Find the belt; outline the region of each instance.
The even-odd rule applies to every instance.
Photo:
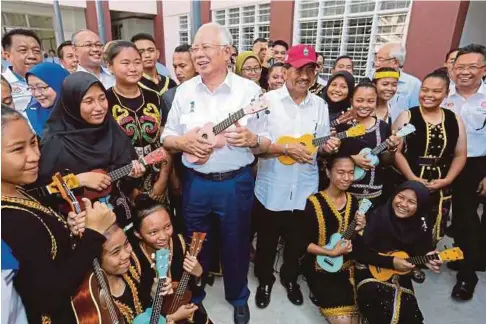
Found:
[[[450,158],[440,157],[418,157],[417,162],[418,165],[423,166],[445,166],[451,163]]]
[[[206,180],[215,181],[223,181],[228,180],[234,178],[243,172],[248,166],[244,166],[236,170],[224,172],[207,173],[203,173],[196,171],[192,169],[188,169],[192,172],[197,176],[202,178]]]

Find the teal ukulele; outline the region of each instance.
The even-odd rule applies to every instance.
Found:
[[[343,264],[343,255],[334,257],[329,256],[319,255],[317,258],[317,262],[320,267],[327,272],[334,273],[340,270]],[[350,239],[354,232],[357,224],[357,218],[355,217],[343,234],[339,233],[335,233],[330,237],[330,241],[324,248],[328,250],[332,250],[341,239],[348,240]],[[370,200],[366,199],[361,199],[359,207],[357,213],[364,214],[368,211],[372,204]]]
[[[378,165],[379,161],[378,154],[379,154],[387,149],[387,145],[386,140],[373,149],[367,148],[362,149],[358,154],[363,154],[366,158],[370,160],[370,164],[374,166]],[[397,132],[396,136],[400,137],[404,137],[412,133],[416,130],[412,124],[408,124],[402,128]],[[367,171],[356,165],[355,164],[354,175],[354,181],[358,181],[363,179],[366,175]]]
[[[165,324],[166,322],[165,317],[161,315],[162,306],[163,302],[163,297],[161,296],[161,292],[166,279],[169,266],[170,253],[169,249],[164,248],[159,250],[155,252],[155,265],[157,274],[159,279],[152,307],[146,309],[144,313],[142,313],[135,317],[133,324]]]

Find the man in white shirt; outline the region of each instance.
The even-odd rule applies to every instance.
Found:
[[[316,158],[301,144],[289,144],[283,145],[272,143],[267,153],[259,160],[255,191],[256,200],[254,212],[258,219],[257,232],[257,244],[255,262],[255,272],[260,284],[256,293],[256,304],[260,309],[268,306],[274,281],[273,268],[279,236],[284,236],[286,240],[283,264],[280,271],[280,279],[286,289],[289,300],[296,305],[303,304],[303,296],[297,283],[300,253],[297,242],[298,235],[297,230],[300,221],[298,212],[304,210],[308,196],[317,192],[319,176]],[[265,95],[269,105],[268,130],[273,141],[282,136],[300,137],[305,134],[313,134],[316,138],[330,134],[329,113],[323,99],[311,93],[308,89],[315,83],[316,53],[312,46],[304,45],[295,45],[289,50],[287,60],[288,67],[286,85]],[[340,142],[334,137],[318,150],[329,152],[336,150]],[[285,165],[279,162],[278,157],[284,155],[289,156],[298,162],[292,165]]]
[[[468,300],[472,298],[478,278],[474,270],[486,268],[486,220],[484,216],[480,219],[478,212],[479,205],[486,195],[486,86],[482,82],[482,78],[486,73],[486,48],[480,45],[472,44],[459,50],[454,64],[455,88],[446,100],[446,106],[451,109],[462,118],[465,125],[467,137],[467,161],[465,167],[453,183],[452,205],[453,217],[452,229],[455,242],[464,252],[464,260],[458,263],[459,269],[457,276],[457,282],[452,291],[451,297],[460,300]]]
[[[254,161],[254,154],[265,152],[270,142],[266,133],[266,114],[261,113],[243,117],[223,134],[227,144],[220,148],[213,148],[207,139],[197,133],[198,129],[209,122],[216,124],[226,119],[231,114],[250,104],[251,100],[256,98],[262,93],[259,86],[228,71],[227,66],[230,59],[232,38],[227,29],[215,23],[202,25],[196,34],[191,49],[191,55],[199,75],[181,84],[177,89],[162,137],[163,146],[170,151],[180,151],[194,155],[201,159],[209,158],[205,164],[190,163],[185,155],[182,160],[186,170],[183,181],[183,214],[188,238],[194,232],[203,232],[208,234],[199,257],[206,276],[209,268],[209,254],[218,236],[220,241],[221,260],[224,271],[225,297],[234,307],[234,320],[236,324],[247,324],[250,316],[247,301],[250,294],[247,281],[250,251],[250,215],[253,203],[254,179],[249,165]],[[194,302],[199,304],[205,296],[202,289],[193,295]],[[219,232],[215,227],[215,221],[219,223]]]
[[[42,62],[41,49],[41,43],[39,38],[33,31],[24,29],[15,29],[6,33],[2,38],[2,47],[3,53],[6,58],[11,64],[2,75],[10,84],[12,88],[12,95],[15,105],[16,110],[23,113],[30,102],[32,97],[25,79],[26,72],[33,66]]]
[[[398,84],[398,90],[395,95],[398,109],[401,110],[393,113],[398,116],[400,112],[419,105],[418,99],[421,86],[421,81],[416,77],[406,73],[401,69],[404,64],[406,56],[406,50],[400,43],[387,43],[380,48],[376,54],[375,59],[375,69],[377,70],[384,67],[390,67],[400,72],[400,78]]]
[[[88,29],[84,29],[73,34],[72,38],[72,42],[78,62],[77,71],[81,71],[90,73],[100,80],[104,87],[107,89],[111,88],[115,83],[115,78],[109,71],[102,67],[102,53],[103,45],[98,35]]]

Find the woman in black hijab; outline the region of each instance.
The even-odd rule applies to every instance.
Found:
[[[56,172],[62,172],[67,169],[72,173],[76,174],[81,186],[100,191],[107,188],[111,183],[111,179],[108,175],[92,171],[96,169],[102,169],[108,172],[128,164],[133,163],[130,177],[122,178],[113,189],[111,196],[116,202],[115,213],[120,224],[126,225],[126,218],[130,217],[126,204],[116,199],[130,194],[137,184],[134,178],[138,178],[144,173],[145,169],[137,160],[137,155],[130,141],[115,122],[111,115],[107,115],[108,103],[106,97],[106,90],[98,79],[86,72],[76,72],[65,79],[62,89],[61,98],[56,103],[52,113],[46,124],[41,149],[42,156],[39,163],[40,170],[38,184],[50,183],[52,175]],[[108,202],[115,202],[111,198]]]
[[[385,204],[375,209],[368,215],[366,227],[360,244],[355,245],[356,270],[355,275],[358,305],[361,313],[369,324],[394,323],[404,323],[408,324],[423,323],[424,319],[418,305],[414,292],[410,275],[395,275],[387,281],[379,281],[372,276],[367,265],[371,264],[388,269],[395,269],[401,271],[411,271],[415,266],[402,258],[379,255],[395,251],[404,251],[410,256],[421,256],[434,253],[431,238],[431,227],[427,219],[427,211],[429,204],[429,191],[422,183],[414,181],[406,181],[399,186],[397,190]],[[429,269],[438,272],[441,261],[430,261],[426,265]]]
[[[323,94],[323,98],[328,105],[330,121],[331,122],[341,115],[341,113],[346,111],[347,109],[351,107],[351,98],[354,90],[355,82],[353,75],[346,71],[340,71],[333,74],[330,78],[324,90]]]

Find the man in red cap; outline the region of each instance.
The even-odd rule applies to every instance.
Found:
[[[255,191],[256,198],[254,208],[258,220],[257,229],[257,244],[255,262],[255,274],[259,281],[259,286],[256,293],[256,303],[259,308],[265,308],[269,305],[272,287],[275,280],[273,269],[279,237],[283,236],[286,240],[283,264],[280,270],[280,280],[286,289],[289,300],[296,305],[301,305],[304,299],[298,283],[300,250],[297,243],[299,234],[297,230],[299,223],[298,213],[305,209],[307,198],[318,191],[318,167],[315,156],[302,144],[276,144],[275,140],[282,136],[300,137],[305,134],[311,134],[317,137],[328,135],[330,130],[328,109],[323,99],[309,92],[309,88],[314,84],[316,76],[315,72],[317,56],[313,47],[306,45],[295,45],[288,52],[286,62],[288,66],[286,85],[265,94],[269,107],[268,130],[273,141],[264,157],[259,160]],[[341,143],[337,138],[332,138],[318,149],[319,154],[335,152]],[[285,165],[279,162],[278,157],[284,155],[293,158],[297,163],[290,165]]]

